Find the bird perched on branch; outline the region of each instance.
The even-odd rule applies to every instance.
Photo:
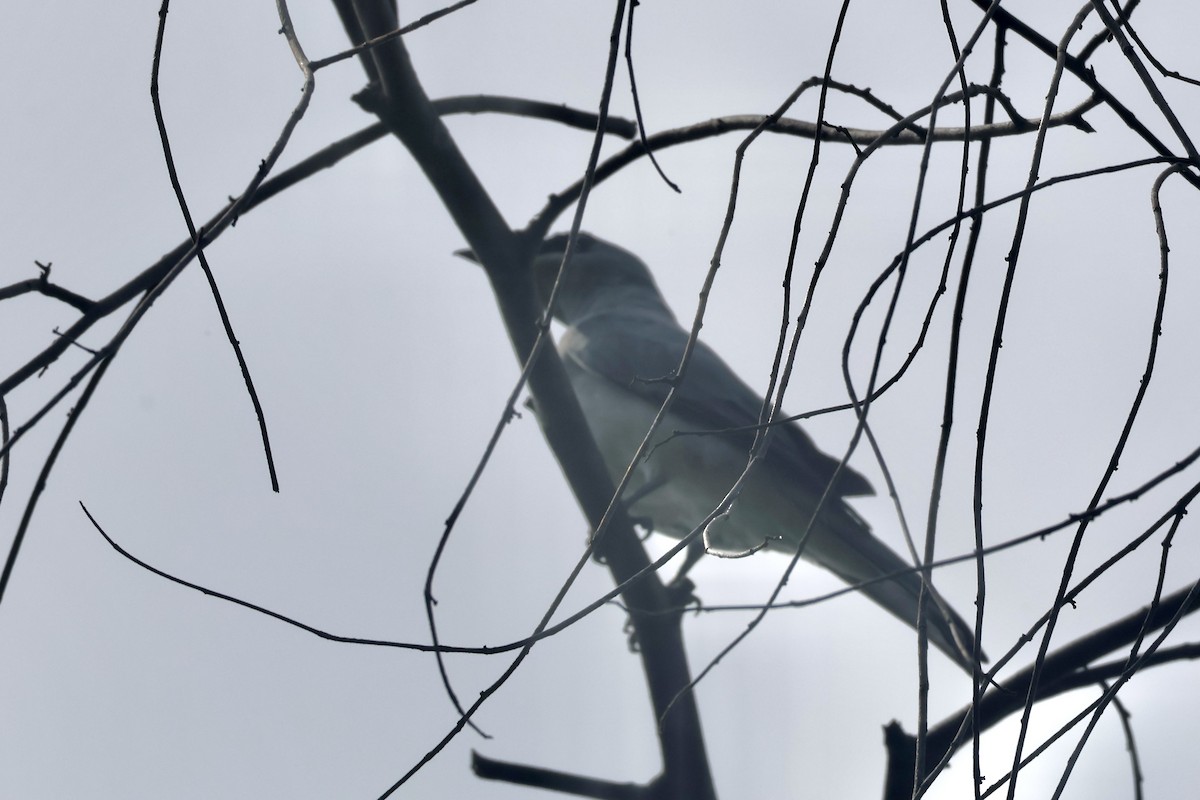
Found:
[[[645,264],[630,252],[591,236],[580,233],[552,312],[566,327],[558,349],[591,431],[615,483],[625,472],[672,385],[689,336],[667,306]],[[812,527],[800,555],[852,584],[903,573],[862,587],[860,591],[897,617],[915,627],[921,579],[912,567],[872,534],[869,527],[847,504],[845,498],[874,493],[866,478],[819,450],[797,423],[787,422],[776,426],[768,447],[729,512],[706,529],[705,544],[715,552],[744,553],[763,548],[795,554],[806,530]],[[649,521],[653,530],[684,538],[709,516],[745,469],[764,403],[704,342],[697,342],[666,419],[657,431],[647,456],[637,467],[623,498],[631,516]],[[972,629],[934,592],[926,600],[929,640],[961,666],[971,670]],[[548,298],[567,246],[566,234],[547,239],[533,263],[534,279],[544,302]],[[826,497],[813,520],[821,495]]]

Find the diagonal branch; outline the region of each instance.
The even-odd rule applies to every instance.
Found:
[[[401,39],[394,39],[371,50],[384,101],[377,113],[414,156],[487,272],[519,361],[529,361],[544,326],[533,323],[541,317],[527,265],[537,242],[515,235],[505,223],[424,93]],[[533,361],[528,383],[543,414],[545,434],[591,524],[598,525],[613,495],[612,485],[556,354],[544,347]],[[667,786],[663,796],[705,798],[714,796],[695,703],[691,699],[664,721],[660,738]],[[633,614],[654,706],[660,711],[689,679],[678,614]],[[650,562],[624,515],[618,512],[604,541],[603,553],[618,582],[638,573]],[[354,0],[354,12],[365,36],[378,37],[397,27],[395,17],[381,0]],[[668,609],[667,594],[656,578],[649,576],[626,587],[625,602],[637,609]],[[465,716],[444,739],[384,794],[389,795],[439,751],[466,723]],[[468,715],[481,705],[529,652],[525,647],[497,682],[466,711]],[[565,589],[538,625],[538,632],[547,625]]]
[[[1090,668],[1086,665],[1135,641],[1141,636],[1163,628],[1182,617],[1200,609],[1200,604],[1195,603],[1195,586],[1188,586],[1162,599],[1157,606],[1144,608],[1066,644],[1046,657],[1040,671],[1035,700],[1040,701],[1119,675],[1130,667],[1127,660]],[[954,713],[929,729],[927,743],[931,761],[942,760],[966,743],[973,724],[980,731],[990,729],[1025,706],[1027,693],[1036,673],[1033,664],[987,692],[976,704]],[[914,740],[894,722],[887,726],[885,737],[888,754],[887,800],[912,797],[911,768]],[[1195,645],[1156,651],[1139,664],[1140,669],[1198,656]]]

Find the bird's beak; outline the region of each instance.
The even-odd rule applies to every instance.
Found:
[[[476,264],[480,264],[479,260],[470,248],[466,248],[454,251],[453,255],[457,256]]]

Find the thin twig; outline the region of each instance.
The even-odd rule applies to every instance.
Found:
[[[208,283],[226,338],[234,352],[258,423],[272,490],[278,494],[279,484],[264,413],[243,350],[233,329],[231,320],[205,253],[201,235],[195,225],[177,173],[160,100],[159,77],[169,0],[163,0],[159,13],[159,22],[153,57],[150,91],[155,120],[170,182],[190,237],[196,247],[196,256]],[[279,5],[285,34],[301,68],[307,74],[302,97],[305,104],[312,91],[312,76],[286,13],[286,5],[281,1]]]
[[[173,254],[178,256],[163,272],[150,274],[141,299],[115,334],[82,368],[73,375],[66,386],[22,428],[27,431],[36,420],[64,397],[90,373],[91,377],[47,454],[24,509],[0,576],[0,603],[3,598],[22,545],[38,503],[57,458],[116,354],[154,303],[179,275],[205,239],[201,234],[199,239],[180,246]],[[279,136],[240,198],[232,203],[217,221],[214,227],[220,229],[232,223],[282,154],[307,106],[310,93],[306,91],[287,119]],[[77,336],[78,321],[59,340],[63,349]],[[165,24],[166,7],[168,0],[164,0],[159,25]],[[18,437],[19,429],[5,445],[6,453]],[[108,308],[106,301],[100,301],[94,311]],[[96,320],[88,319],[85,329]],[[8,390],[0,388],[0,396]],[[123,300],[114,307],[125,304]]]
[[[665,183],[676,193],[681,193],[681,188],[666,175],[646,141],[645,127],[639,95],[637,89],[632,51],[634,12],[638,5],[636,1],[630,4],[627,21],[625,45],[625,57],[630,85],[630,93],[634,108],[639,138],[654,168]]]

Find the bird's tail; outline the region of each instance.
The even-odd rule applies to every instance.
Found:
[[[805,548],[804,557],[825,567],[851,585],[862,584],[860,591],[892,614],[915,628],[917,624],[918,600],[922,582],[920,574],[871,533],[868,525],[847,506],[824,511]],[[973,671],[974,631],[930,585],[927,589],[924,613],[930,642],[967,671]],[[980,661],[987,661],[986,656],[980,651]]]

